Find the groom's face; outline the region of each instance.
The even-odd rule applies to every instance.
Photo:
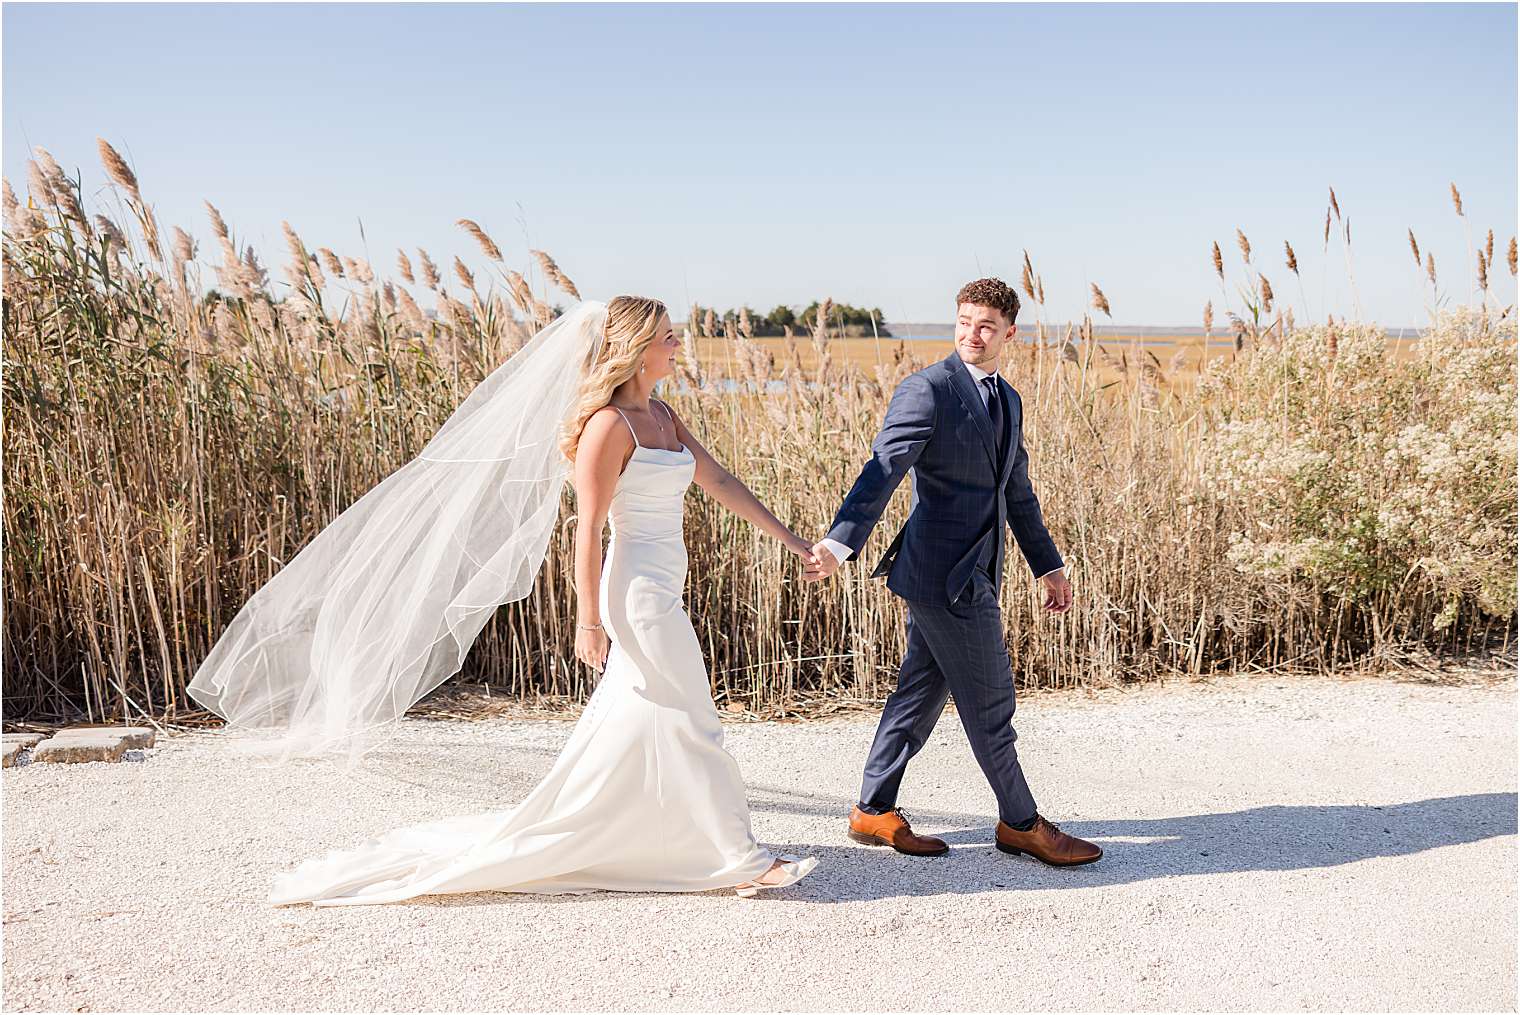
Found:
[[[955,335],[956,349],[963,362],[979,366],[996,364],[1004,344],[1014,336],[1017,326],[1007,320],[998,309],[962,302],[958,307]]]

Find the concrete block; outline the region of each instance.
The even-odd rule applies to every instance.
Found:
[[[99,761],[112,762],[119,761],[127,749],[126,738],[111,732],[104,732],[88,735],[81,730],[68,735],[57,736],[41,742],[34,750],[32,758],[33,762],[54,763],[79,763]]]
[[[125,738],[127,749],[148,748],[153,746],[156,732],[152,727],[114,726],[112,727],[72,727],[55,731],[54,737],[65,737],[107,734],[117,735]]]
[[[23,749],[30,748],[47,738],[46,734],[34,733],[6,733],[0,735],[0,743],[9,744],[16,743],[21,745]]]

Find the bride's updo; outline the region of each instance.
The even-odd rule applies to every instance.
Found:
[[[662,302],[650,298],[622,295],[608,301],[605,325],[605,339],[591,361],[586,364],[577,404],[567,421],[561,435],[560,448],[567,459],[575,461],[578,444],[586,423],[595,412],[609,404],[612,392],[637,373],[646,351],[656,336],[658,321],[668,310]]]

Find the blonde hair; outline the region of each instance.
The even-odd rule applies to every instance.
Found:
[[[573,463],[584,427],[591,416],[609,403],[613,391],[636,374],[646,351],[655,338],[659,319],[669,311],[661,301],[622,294],[608,301],[603,343],[586,366],[577,404],[562,430],[560,448],[565,457]]]

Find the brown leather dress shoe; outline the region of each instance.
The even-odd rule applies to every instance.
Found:
[[[923,836],[912,832],[906,816],[900,809],[889,810],[879,815],[867,814],[856,805],[849,816],[848,836],[851,840],[869,845],[886,845],[903,854],[917,856],[943,855],[950,847],[941,839],[930,836]]]
[[[1057,826],[1037,814],[1032,828],[1027,831],[1019,831],[999,820],[995,830],[996,848],[1002,852],[1010,854],[1028,854],[1050,866],[1067,867],[1091,863],[1101,858],[1103,854],[1099,846],[1063,832]]]

